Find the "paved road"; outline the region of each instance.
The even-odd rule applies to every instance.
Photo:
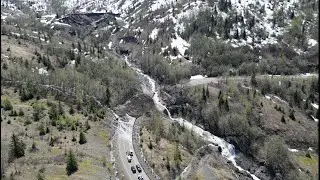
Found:
[[[135,119],[135,118],[128,116],[125,118],[129,119],[129,122],[126,122],[119,120],[119,126],[117,131],[118,135],[117,141],[118,145],[117,148],[120,158],[120,162],[119,162],[123,168],[125,173],[128,178],[132,180],[136,180],[138,179],[138,175],[141,175],[144,179],[145,180],[149,180],[148,176],[147,176],[143,170],[142,171],[141,173],[137,172],[134,174],[131,170],[131,166],[135,166],[138,164],[140,165],[133,147],[132,140],[132,134],[133,126]],[[126,152],[130,150],[133,150],[133,157],[131,163],[129,163],[127,159]]]
[[[192,86],[204,84],[213,83],[218,83],[219,80],[225,80],[225,78],[223,77],[209,77],[207,78],[195,79],[189,80],[184,84],[182,85]],[[312,74],[310,75],[284,75],[282,76],[278,75],[274,75],[273,78],[303,78],[318,77],[318,74]],[[237,76],[233,77],[228,77],[228,79],[233,80],[241,81],[245,80],[250,81],[251,79],[251,77],[249,76]],[[268,78],[273,77],[270,75],[259,75],[255,77],[258,79]]]

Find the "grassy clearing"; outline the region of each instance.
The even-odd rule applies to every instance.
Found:
[[[300,155],[296,155],[296,157],[295,157],[301,168],[302,166],[302,168],[307,170],[314,176],[312,177],[316,177],[316,176],[319,172],[318,165],[319,161],[318,160],[318,156],[314,154],[311,154],[311,158],[307,157],[303,154],[298,154]]]

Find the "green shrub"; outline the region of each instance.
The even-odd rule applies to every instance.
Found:
[[[22,108],[19,109],[19,114],[17,115],[21,116],[24,116],[24,110],[23,112]]]
[[[13,106],[9,99],[5,98],[2,102],[4,110],[7,111],[14,109],[13,108]]]
[[[294,168],[289,156],[288,151],[288,149],[285,143],[284,139],[278,136],[272,136],[267,140],[265,144],[266,150],[266,165],[268,169],[271,173],[273,176],[279,170],[281,174],[285,175],[287,174]]]
[[[84,133],[81,131],[79,137],[79,144],[85,144],[87,141]]]
[[[42,136],[46,134],[45,129],[43,124],[41,123],[39,127],[39,135]]]

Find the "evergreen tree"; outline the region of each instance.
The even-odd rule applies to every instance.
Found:
[[[25,155],[25,150],[26,146],[23,142],[23,141],[18,138],[14,133],[11,138],[10,148],[9,153],[9,160],[12,161],[15,159],[22,157]]]
[[[178,143],[176,141],[175,145],[174,154],[174,160],[178,168],[180,165],[181,160],[182,162],[181,152],[180,152]]]
[[[70,175],[78,170],[78,166],[76,158],[72,151],[73,150],[69,150],[69,152],[67,160],[67,165],[66,169],[67,171],[67,175]]]
[[[166,167],[169,172],[170,170],[170,163],[168,155],[166,158]]]
[[[290,14],[290,17],[288,18],[293,19],[295,16],[294,11],[293,10]]]
[[[242,35],[242,37],[245,41],[246,39],[246,30],[244,29]]]
[[[52,105],[49,111],[49,118],[52,120],[56,120],[58,117],[58,113],[59,115],[57,108],[55,104],[52,104]]]
[[[80,53],[81,51],[81,45],[79,40],[78,42],[78,49]]]
[[[64,112],[61,102],[59,101],[58,109],[59,107],[58,112],[59,115],[63,115],[64,113]]]
[[[75,113],[75,111],[72,105],[71,106],[69,112],[71,115]]]
[[[42,174],[40,173],[38,173],[37,178],[39,180],[44,180],[44,178]]]
[[[81,131],[79,137],[79,144],[85,144],[87,141],[84,133]]]
[[[45,129],[43,124],[41,123],[39,127],[39,132],[40,130],[39,135],[41,136],[45,135]]]
[[[79,64],[80,66],[81,59],[81,55],[79,54],[76,58],[75,64],[77,68]]]
[[[3,103],[3,107],[5,111],[8,111],[13,109],[13,106],[10,100],[9,99],[5,99],[1,102]]]
[[[35,122],[39,121],[41,118],[42,111],[42,107],[40,105],[36,104],[34,107],[33,118]]]
[[[105,102],[108,107],[110,106],[111,93],[110,92],[109,88],[107,88],[105,98]]]
[[[284,116],[285,115],[282,115],[281,120],[282,123],[286,123]]]
[[[290,109],[289,116],[290,119],[295,120],[294,111],[293,109]]]
[[[254,72],[251,76],[251,83],[253,87],[256,87],[257,85],[256,76],[255,78],[255,74]]]
[[[89,124],[88,119],[85,123],[85,129],[86,131],[90,129],[91,128]]]
[[[229,110],[228,99],[227,97],[224,103],[225,107],[225,109],[228,113]]]
[[[301,100],[300,94],[299,94],[297,90],[296,90],[294,94],[294,103],[298,106],[300,106]]]
[[[52,148],[54,145],[54,141],[52,137],[51,136],[49,144]]]
[[[203,85],[202,95],[202,99],[206,102],[206,91]]]
[[[218,98],[219,100],[222,96],[223,97],[221,89],[219,92]]]
[[[236,30],[234,38],[236,39],[239,39],[239,32],[237,28]]]

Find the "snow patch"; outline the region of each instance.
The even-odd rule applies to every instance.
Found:
[[[318,109],[319,105],[314,103],[311,103],[311,104],[314,108]]]
[[[55,22],[51,24],[61,26],[73,27],[71,25],[64,23],[59,22]]]
[[[288,148],[289,151],[292,152],[299,152],[299,150],[295,149]]]
[[[183,39],[176,33],[175,32],[176,39],[170,39],[172,40],[171,47],[176,47],[182,56],[183,55],[184,55],[186,50],[187,50],[190,45],[190,44]]]
[[[43,68],[39,68],[38,72],[39,70],[39,74],[44,75],[48,75],[48,71]]]
[[[196,76],[191,76],[190,80],[198,79],[202,79],[207,78],[202,75],[194,75]]]
[[[316,122],[318,122],[318,119],[311,115],[312,119]]]
[[[154,28],[149,36],[150,38],[154,40],[155,38],[156,40],[157,36],[159,30],[160,29],[156,28],[155,29]]]
[[[112,42],[110,41],[108,45],[108,47],[110,50],[112,46]]]
[[[313,39],[309,39],[308,42],[308,48],[310,48],[314,46],[318,43],[317,41]]]

